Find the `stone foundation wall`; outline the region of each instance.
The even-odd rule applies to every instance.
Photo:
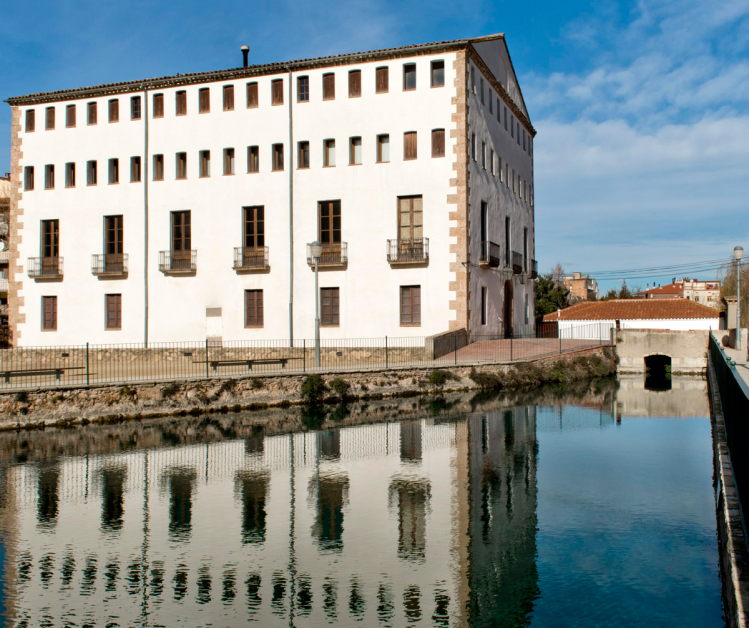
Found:
[[[645,374],[645,357],[653,355],[665,355],[671,358],[672,374],[702,374],[707,366],[708,330],[682,331],[647,329],[615,329],[616,350],[620,360],[618,372],[622,374]]]

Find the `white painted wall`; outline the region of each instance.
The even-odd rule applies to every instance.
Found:
[[[620,329],[656,329],[680,331],[718,329],[718,317],[711,319],[658,319],[620,320]],[[577,321],[565,320],[559,322],[559,330],[563,338],[582,339],[604,337],[599,335],[601,329],[607,330],[616,327],[616,320],[600,321],[579,320]]]

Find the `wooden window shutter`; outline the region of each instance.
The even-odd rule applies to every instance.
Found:
[[[66,127],[71,128],[76,126],[76,105],[68,105],[66,109]]]
[[[26,117],[25,132],[35,132],[35,110],[30,109],[26,111]]]
[[[247,83],[247,108],[257,108],[259,105],[258,90],[258,86],[257,82]]]
[[[321,288],[321,324],[325,325],[334,326],[339,325],[339,288]]]
[[[262,327],[264,323],[264,317],[263,290],[245,290],[245,327]]]
[[[417,132],[406,132],[404,135],[404,159],[408,160],[417,159]]]
[[[57,296],[46,296],[42,298],[43,320],[43,330],[57,330]]]
[[[121,329],[121,294],[110,294],[106,296],[106,329]]]
[[[401,301],[400,305],[401,317],[401,325],[420,325],[421,319],[420,286],[401,286]]]
[[[333,73],[323,74],[323,100],[335,100],[335,76]]]
[[[46,122],[45,126],[47,130],[53,130],[55,127],[55,107],[48,107],[46,110]]]
[[[199,91],[199,113],[210,113],[210,88],[201,88]]]
[[[119,122],[119,99],[111,99],[108,104],[109,104],[109,122],[114,123]]]
[[[223,87],[223,111],[230,111],[234,110],[234,85],[228,85]]]
[[[186,91],[180,91],[176,93],[176,115],[180,116],[182,115],[186,115],[187,111],[187,100]]]
[[[445,129],[436,129],[432,131],[432,157],[445,157]]]
[[[386,67],[376,68],[376,93],[388,93],[389,89],[389,69]]]
[[[283,79],[272,80],[272,105],[282,105],[284,101],[283,96]]]
[[[87,125],[93,125],[97,124],[97,102],[91,102],[93,103],[88,103],[87,108],[88,116]]]
[[[353,70],[349,72],[349,97],[361,97],[361,70]]]
[[[155,94],[153,97],[153,118],[164,118],[164,94]]]

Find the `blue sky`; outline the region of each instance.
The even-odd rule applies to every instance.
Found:
[[[323,2],[215,0],[207,3],[188,0],[179,3],[30,0],[5,4],[0,25],[1,97],[102,83],[237,66],[241,64],[240,44],[249,43],[253,64],[504,32],[537,136],[535,150],[537,256],[542,273],[560,261],[567,270],[598,271],[604,288],[621,284],[621,273],[603,275],[604,271],[685,264],[727,258],[736,243],[749,250],[748,204],[749,200],[749,0],[680,0],[524,2],[417,0],[408,3],[380,0],[341,3]],[[3,104],[0,115],[0,172],[9,170],[10,108]],[[629,285],[669,281],[675,274],[714,278],[713,262],[702,272],[679,270],[629,280]]]

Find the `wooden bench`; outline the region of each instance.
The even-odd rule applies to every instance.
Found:
[[[79,370],[87,368],[83,366],[69,367],[62,367],[35,368],[27,369],[0,369],[0,373],[3,374],[5,383],[9,383],[11,377],[20,376],[47,375],[54,374],[56,381],[60,381],[60,377],[65,371],[72,370]]]
[[[250,358],[250,359],[209,360],[208,362],[215,373],[218,367],[226,366],[247,365],[249,371],[252,371],[253,365],[266,364],[280,364],[283,370],[285,370],[287,362],[292,358],[259,359]]]

